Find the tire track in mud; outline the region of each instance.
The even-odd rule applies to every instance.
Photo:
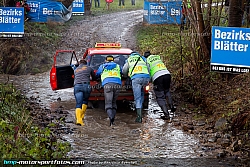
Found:
[[[86,48],[93,47],[96,42],[120,42],[122,45],[122,47],[127,47],[135,50],[135,37],[133,33],[133,27],[138,24],[142,23],[143,20],[142,15],[144,10],[136,10],[138,11],[122,12],[116,13],[94,17],[89,17],[79,22],[75,25],[70,27],[64,39],[60,45],[60,49],[71,49],[75,50],[79,54],[83,54]]]

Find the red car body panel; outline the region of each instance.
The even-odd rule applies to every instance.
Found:
[[[132,51],[131,49],[127,48],[121,48],[117,47],[113,48],[109,47],[103,47],[99,48],[88,48],[84,54],[82,58],[86,60],[87,60],[88,63],[90,63],[91,56],[96,55],[114,55],[119,54],[130,55]],[[125,78],[122,78],[122,89],[117,99],[117,100],[121,101],[120,100],[124,101],[125,100],[129,101],[133,101],[134,99],[132,88],[130,89],[126,89],[125,86]],[[91,81],[92,91],[89,100],[93,101],[98,100],[105,100],[104,98],[103,89],[97,89],[94,87],[98,84],[101,84],[96,81]],[[148,99],[148,89],[147,91],[145,87],[145,99]]]
[[[74,79],[74,71],[72,67],[73,64],[74,66],[73,60],[75,57],[77,64],[79,63],[77,59],[77,57],[74,50],[57,50],[55,54],[54,55],[54,60],[50,73],[50,83],[52,90],[58,90],[73,87]],[[105,63],[105,57],[107,55],[116,55],[120,58],[119,56],[122,55],[124,63],[127,58],[128,58],[132,51],[131,49],[127,48],[122,48],[121,49],[120,44],[114,43],[109,43],[110,46],[107,47],[88,48],[83,55],[82,58],[83,59],[87,60],[88,65],[91,67],[92,56],[96,56],[96,58],[99,58],[99,56],[104,59],[101,60],[101,63],[96,66],[95,67],[95,72],[102,63]],[[104,96],[104,92],[100,82],[91,80],[90,83],[92,90],[89,100],[92,101],[103,101],[105,100]],[[119,95],[117,100],[120,101],[133,101],[134,99],[132,88],[128,89],[126,89],[125,85],[125,81],[126,79],[122,77],[122,88]],[[62,55],[64,61],[70,56],[71,56],[70,61],[65,64],[61,64],[57,62]],[[144,88],[145,96],[145,100],[148,100],[148,88]],[[98,44],[103,44],[103,47],[106,43],[100,43]],[[124,65],[123,63],[122,66]]]

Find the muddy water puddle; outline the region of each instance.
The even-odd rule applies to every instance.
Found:
[[[73,88],[56,91],[52,91],[50,87],[48,73],[43,73],[45,74],[22,76],[9,76],[11,82],[24,90],[27,97],[32,97],[36,98],[41,106],[53,110],[61,107],[70,113],[69,117],[72,121],[67,125],[74,129],[74,133],[70,134],[65,134],[64,138],[72,144],[73,150],[67,155],[70,157],[81,157],[84,155],[85,158],[106,158],[127,157],[134,158],[138,157],[145,158],[159,157],[172,158],[188,158],[199,157],[202,152],[199,147],[199,141],[192,136],[187,134],[175,128],[172,124],[160,119],[162,113],[156,112],[160,109],[154,100],[150,100],[149,105],[149,109],[143,111],[143,123],[139,124],[135,123],[136,114],[134,110],[124,109],[117,111],[114,127],[110,127],[108,118],[106,112],[102,109],[87,109],[86,115],[84,120],[85,126],[82,127],[74,125],[75,113],[75,102],[73,94]]]
[[[59,107],[70,113],[66,120],[72,120],[67,122],[64,126],[74,130],[70,133],[66,134],[61,134],[62,139],[67,141],[72,145],[72,150],[68,153],[67,157],[72,158],[80,158],[86,160],[86,166],[154,166],[167,166],[165,164],[177,166],[201,166],[202,162],[204,167],[213,162],[217,165],[216,159],[201,158],[204,157],[210,157],[201,148],[198,139],[191,135],[185,133],[174,126],[173,123],[168,123],[160,118],[161,114],[159,111],[160,109],[154,99],[150,95],[149,110],[143,110],[143,124],[134,123],[136,115],[135,111],[123,108],[117,112],[115,126],[110,127],[107,115],[103,109],[92,109],[88,108],[84,120],[85,126],[78,126],[74,124],[75,118],[75,101],[72,88],[58,91],[52,91],[49,85],[48,73],[43,74],[22,76],[9,76],[9,83],[12,83],[20,89],[24,90],[25,96],[36,98],[40,105],[51,110],[55,110]],[[0,82],[6,82],[8,77],[1,74]],[[178,119],[178,112],[174,119]],[[97,163],[108,163],[106,164],[95,164]]]
[[[155,113],[151,109],[143,111],[143,123],[141,124],[135,123],[135,119],[136,115],[134,111],[129,110],[125,111],[118,111],[115,120],[115,126],[110,127],[107,115],[102,109],[88,109],[85,118],[85,126],[82,127],[76,126],[77,129],[74,134],[65,135],[65,138],[71,141],[73,146],[75,149],[69,153],[69,157],[81,157],[84,155],[85,158],[123,158],[127,157],[134,158],[138,157],[145,158],[161,157],[170,158],[188,158],[196,157],[201,154],[198,147],[198,141],[193,137],[184,133],[180,130],[174,128],[171,123],[166,122],[160,118],[160,113]],[[70,110],[71,116],[74,117],[74,110]],[[155,104],[149,103],[153,108],[157,108]]]

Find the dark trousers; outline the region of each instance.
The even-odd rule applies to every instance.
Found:
[[[109,109],[113,109],[113,108],[117,109],[116,100],[119,94],[121,89],[121,85],[112,83],[107,83],[109,84],[105,84],[104,87],[105,104],[105,110]]]
[[[125,6],[125,0],[119,0],[119,6],[122,6],[120,5]]]
[[[168,105],[170,108],[170,110],[173,106],[172,98],[170,92],[171,75],[170,74],[166,74],[162,76],[161,76],[154,80],[153,85],[154,83],[154,87],[153,89],[155,93],[156,99],[157,102],[159,106],[162,106],[167,105],[166,100],[167,98],[168,100]]]
[[[95,0],[95,7],[100,7],[100,0]]]

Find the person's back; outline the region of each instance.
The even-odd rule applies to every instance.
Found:
[[[118,64],[114,62],[114,58],[112,55],[108,55],[106,58],[106,60],[107,62],[100,66],[97,71],[96,76],[99,77],[101,76],[101,80],[103,88],[104,88],[105,106],[105,111],[106,111],[110,121],[110,126],[114,125],[114,123],[117,107],[116,101],[121,89],[121,68]]]
[[[170,92],[171,75],[170,73],[161,59],[162,58],[158,55],[151,55],[150,51],[148,51],[144,53],[144,55],[147,59],[148,65],[149,63],[150,75],[152,79],[152,82],[154,86],[153,89],[155,93],[157,103],[161,108],[163,112],[165,117],[162,118],[167,119],[169,119],[170,118],[166,101],[166,97],[168,100],[168,104],[172,112],[176,111],[175,110],[175,108],[173,104],[172,99]]]
[[[79,65],[74,71],[74,94],[76,102],[76,112],[75,110],[76,118],[76,124],[79,125],[84,125],[83,121],[85,113],[87,108],[88,102],[89,97],[92,90],[90,84],[90,77],[93,79],[91,80],[95,80],[95,75],[93,70],[91,67],[87,66],[87,62],[84,60],[80,60],[80,64]]]
[[[119,65],[117,63],[113,62],[107,62],[103,64],[98,68],[98,69],[96,73],[97,76],[101,76],[102,86],[103,86],[108,83],[116,83],[121,85],[121,69]]]
[[[170,73],[161,59],[162,58],[158,55],[149,55],[151,56],[147,57],[147,63],[149,64],[150,70],[150,74],[152,82],[157,78],[161,76],[166,74],[170,74]]]
[[[144,99],[144,87],[148,85],[150,78],[150,77],[147,64],[146,62],[146,58],[142,56],[139,55],[141,54],[134,52],[133,51],[125,64],[123,68],[123,75],[126,76],[130,77],[132,81],[132,87],[135,101],[135,105],[137,114],[137,117],[135,121],[141,123],[142,121],[142,106]]]
[[[128,75],[132,80],[135,78],[150,78],[146,61],[146,58],[145,58],[137,53],[132,53],[130,57],[128,58],[124,68],[124,73],[128,73]],[[128,72],[127,71],[128,69]]]
[[[94,70],[90,67],[86,65],[88,64],[82,63],[80,61],[80,65],[74,70],[74,85],[78,83],[82,83],[86,82],[89,83],[90,81],[90,75],[94,81],[95,75],[92,71]]]

